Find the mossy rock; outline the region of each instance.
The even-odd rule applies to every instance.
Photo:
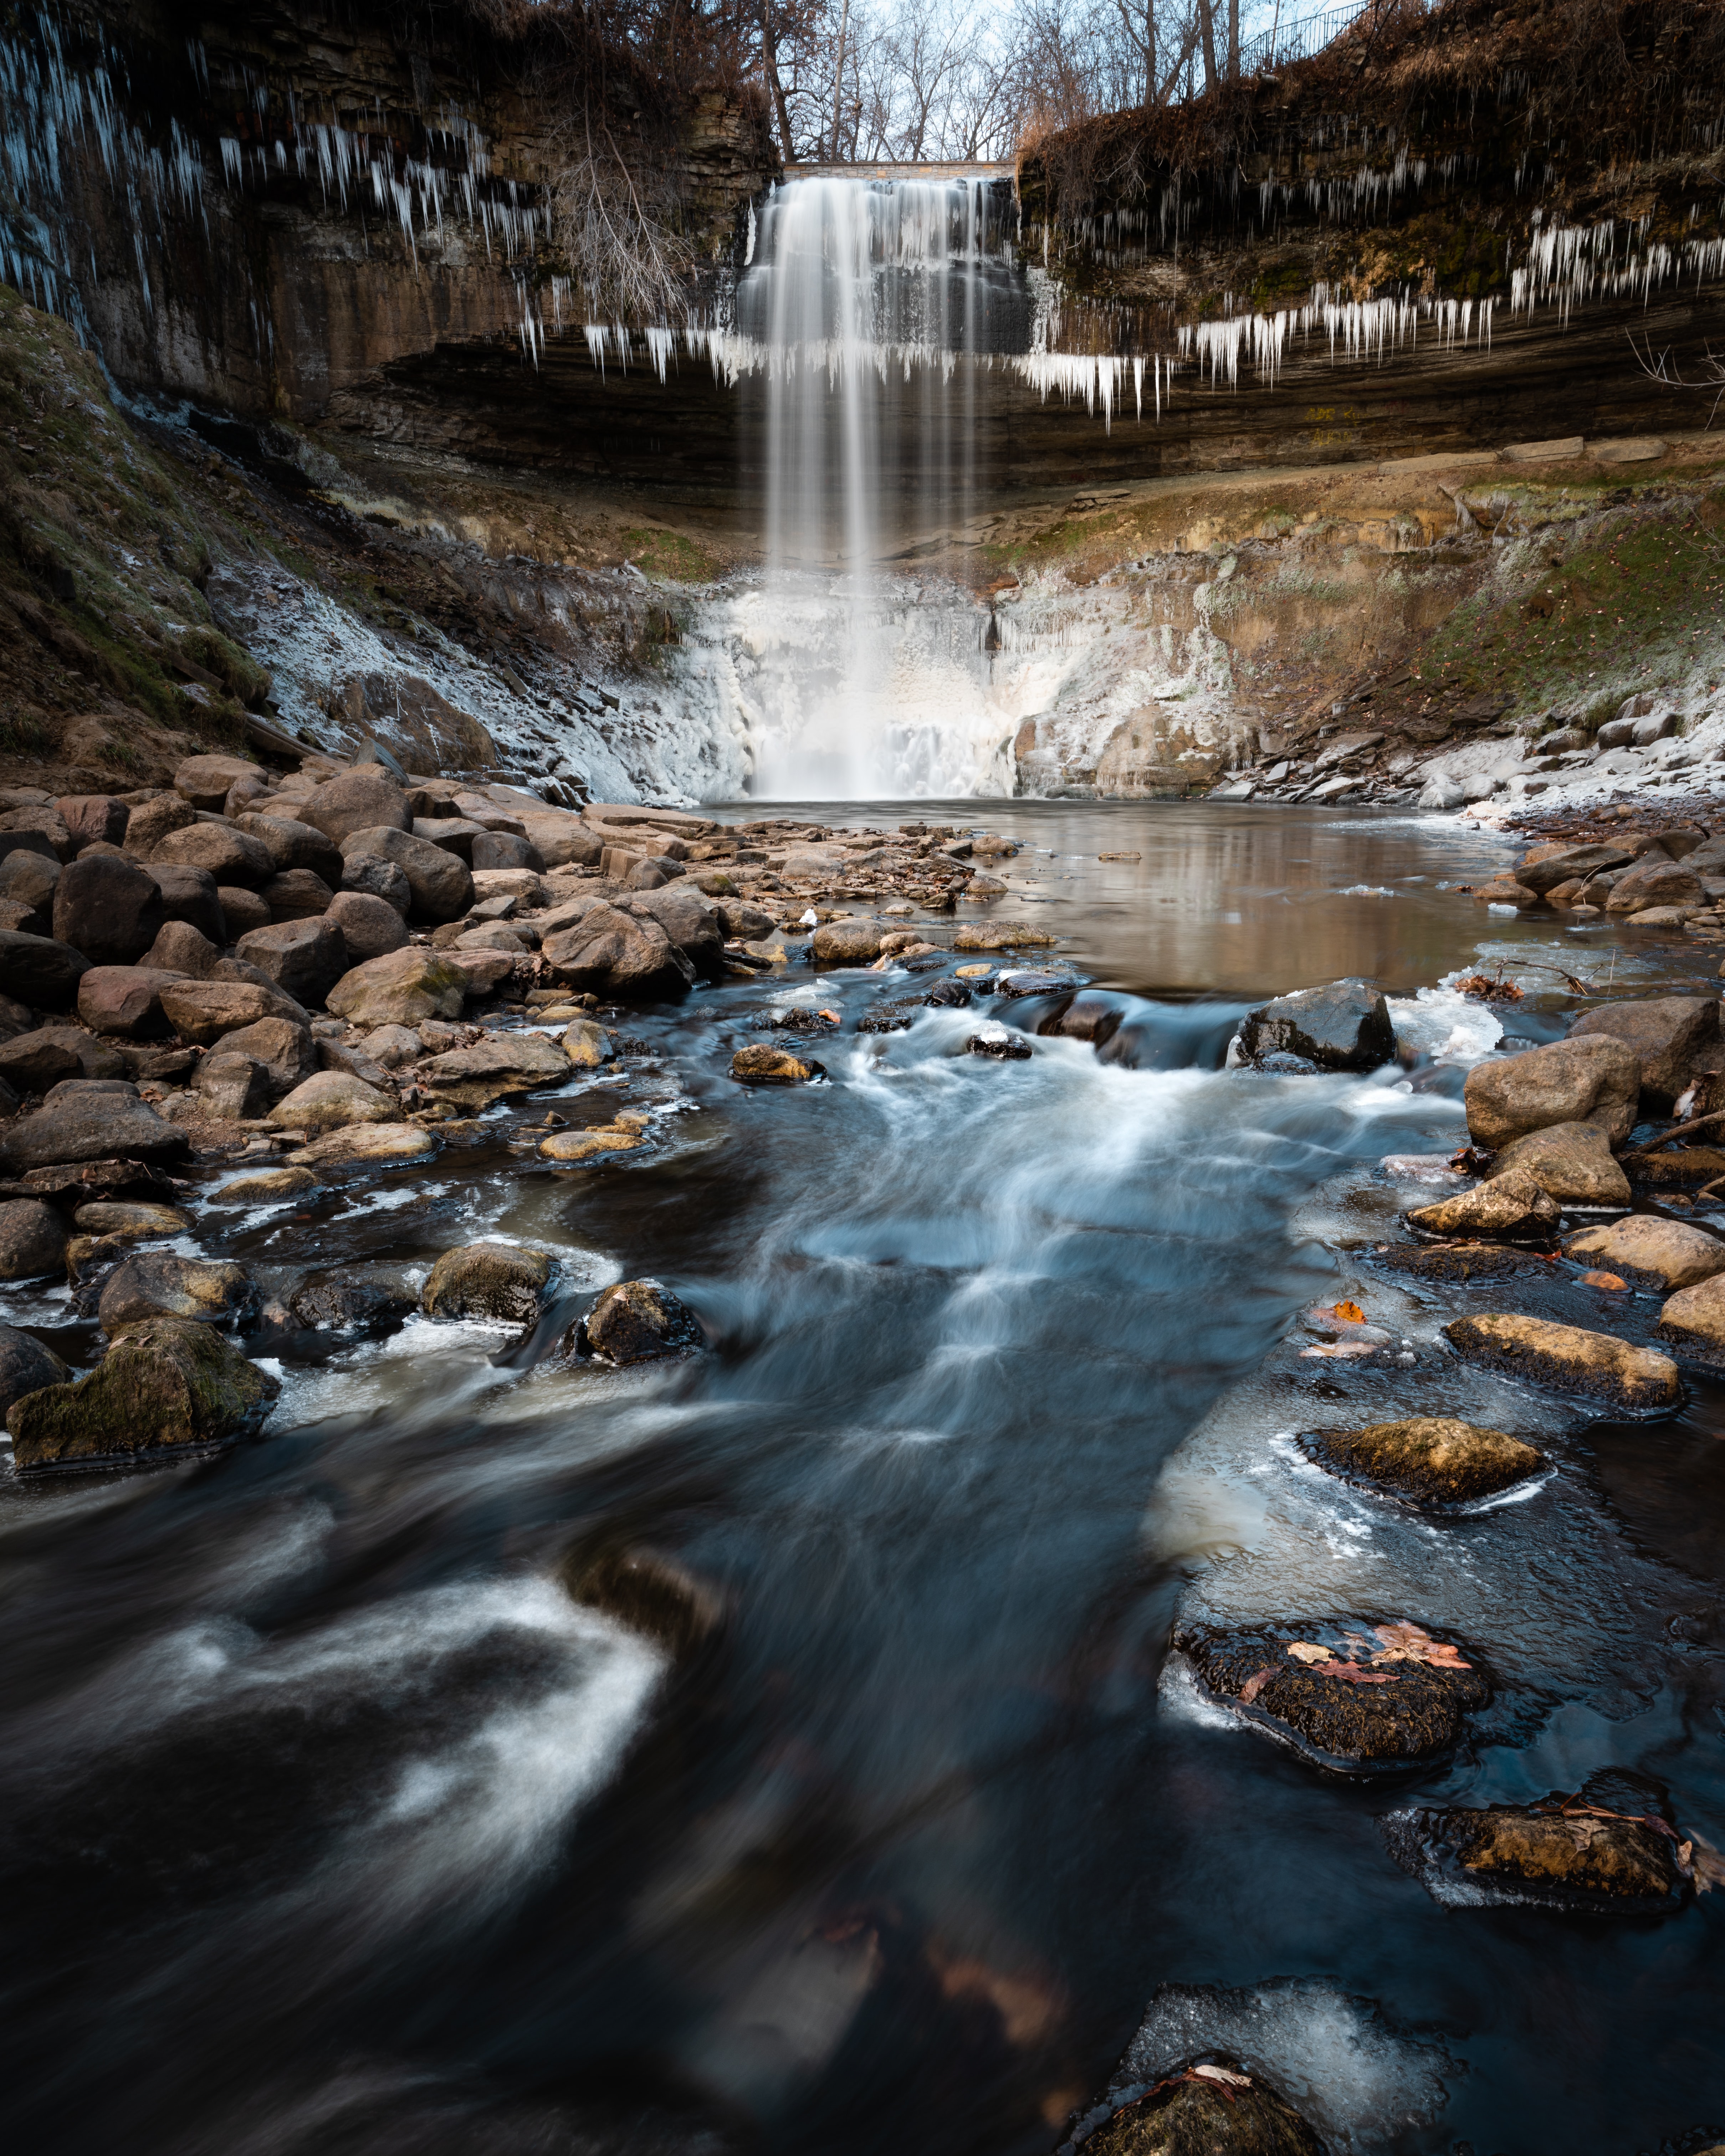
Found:
[[[1537,1450],[1507,1433],[1447,1417],[1417,1417],[1351,1430],[1320,1430],[1301,1436],[1302,1448],[1325,1471],[1373,1486],[1425,1508],[1445,1509],[1477,1502],[1529,1479],[1543,1463]]]
[[[261,1428],[280,1393],[279,1381],[239,1352],[212,1327],[190,1320],[165,1317],[133,1325],[117,1335],[97,1369],[74,1383],[49,1386],[15,1402],[6,1418],[20,1473],[137,1464],[232,1442]]]
[[[1324,2145],[1312,2128],[1277,2092],[1231,2061],[1206,2061],[1179,2067],[1141,2096],[1123,2104],[1095,2129],[1082,2144],[1086,2156],[1324,2156]]]

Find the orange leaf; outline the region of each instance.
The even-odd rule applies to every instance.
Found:
[[[1338,1677],[1355,1684],[1379,1684],[1400,1681],[1394,1674],[1371,1672],[1353,1662],[1333,1661],[1312,1666],[1314,1674]]]
[[[1259,1670],[1252,1675],[1241,1687],[1239,1697],[1242,1703],[1251,1704],[1266,1683],[1278,1672],[1273,1666]]]
[[[1364,1313],[1360,1306],[1350,1301],[1338,1302],[1333,1308],[1333,1315],[1337,1319],[1348,1322],[1360,1323],[1364,1322]]]
[[[1621,1277],[1607,1271],[1590,1270],[1580,1274],[1581,1283],[1594,1287],[1614,1291],[1625,1290],[1626,1283]]]

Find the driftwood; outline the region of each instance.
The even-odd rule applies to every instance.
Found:
[[[1661,1149],[1669,1144],[1700,1130],[1725,1122],[1725,1110],[1719,1110],[1686,1122],[1676,1124],[1659,1137],[1620,1157],[1625,1160],[1640,1158]]]

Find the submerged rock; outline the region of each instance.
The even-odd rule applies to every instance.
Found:
[[[1200,1625],[1178,1631],[1173,1642],[1212,1695],[1318,1763],[1350,1772],[1397,1768],[1427,1763],[1453,1750],[1466,1716],[1489,1703],[1491,1688],[1485,1677],[1455,1647],[1407,1621],[1334,1619],[1246,1630]]]
[[[1054,935],[1023,921],[965,921],[957,928],[952,946],[956,952],[996,952],[1019,947],[1050,947],[1057,941]]]
[[[909,1030],[922,1014],[925,1005],[922,998],[885,1000],[874,1004],[860,1017],[857,1022],[857,1030],[861,1034],[882,1034]]]
[[[1457,1319],[1443,1327],[1445,1337],[1464,1360],[1485,1365],[1512,1377],[1595,1399],[1633,1414],[1653,1414],[1674,1409],[1682,1397],[1676,1366],[1668,1357],[1592,1331],[1513,1314],[1495,1314]]]
[[[1463,1091],[1469,1130],[1476,1144],[1494,1149],[1506,1147],[1520,1137],[1554,1126],[1587,1122],[1598,1126],[1610,1144],[1622,1144],[1635,1125],[1641,1084],[1640,1060],[1628,1044],[1607,1035],[1597,1034],[1553,1043],[1512,1057],[1480,1063],[1468,1074]]]
[[[1324,1070],[1368,1070],[1395,1059],[1396,1043],[1387,1002],[1382,993],[1368,981],[1348,979],[1280,997],[1248,1014],[1241,1024],[1240,1037],[1242,1055],[1253,1060],[1273,1053],[1292,1055]]]
[[[1560,1206],[1628,1207],[1632,1194],[1625,1171],[1612,1155],[1605,1131],[1589,1122],[1570,1122],[1546,1127],[1512,1141],[1500,1152],[1486,1175],[1490,1183],[1512,1173],[1531,1179]]]
[[[970,1035],[965,1042],[965,1052],[969,1055],[992,1060],[1029,1060],[1034,1052],[1030,1040],[1024,1034],[1003,1027],[996,1031]]]
[[[211,1203],[227,1204],[253,1204],[273,1202],[307,1194],[321,1187],[316,1176],[308,1168],[295,1164],[263,1170],[234,1178],[211,1194]]]
[[[728,1075],[737,1082],[749,1086],[788,1086],[803,1083],[825,1075],[824,1066],[811,1059],[801,1059],[785,1049],[767,1043],[752,1044],[734,1054]]]
[[[660,1642],[673,1656],[681,1657],[700,1646],[720,1628],[725,1615],[724,1597],[672,1555],[648,1547],[633,1545],[573,1551],[563,1566],[563,1578],[573,1601],[599,1609],[631,1629]]]
[[[542,1157],[556,1162],[573,1163],[609,1152],[633,1151],[641,1146],[643,1133],[639,1128],[613,1126],[555,1132],[540,1142],[537,1150]]]
[[[1559,1223],[1559,1206],[1526,1169],[1513,1168],[1471,1189],[1409,1211],[1405,1218],[1420,1232],[1440,1236],[1477,1236],[1526,1239],[1547,1238]]]
[[[130,1464],[234,1440],[260,1428],[280,1392],[279,1381],[249,1360],[208,1325],[164,1317],[132,1327],[115,1340],[98,1368],[74,1383],[56,1383],[15,1400],[6,1416],[19,1472]]]
[[[1571,1236],[1563,1247],[1569,1259],[1675,1291],[1690,1287],[1725,1271],[1725,1240],[1697,1228],[1651,1214],[1631,1214],[1606,1225],[1586,1229]]]
[[[1522,1482],[1539,1470],[1543,1458],[1535,1449],[1507,1433],[1445,1417],[1419,1417],[1354,1430],[1310,1432],[1301,1441],[1311,1457],[1327,1471],[1368,1483],[1419,1505],[1442,1508],[1474,1502]]]
[[[1277,2092],[1231,2059],[1214,2057],[1186,2062],[1094,2126],[1081,2143],[1086,2156],[1324,2156],[1323,2144],[1313,2129]]]
[[[704,1344],[705,1337],[695,1314],[655,1281],[641,1280],[615,1284],[600,1295],[579,1325],[565,1337],[564,1349],[620,1365],[681,1355]]]
[[[444,1252],[438,1260],[426,1283],[421,1301],[427,1315],[440,1317],[478,1317],[528,1324],[536,1322],[546,1302],[555,1263],[547,1252],[527,1247],[481,1242]]]

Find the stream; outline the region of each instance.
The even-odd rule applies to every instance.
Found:
[[[17,2148],[238,2156],[773,2148],[793,2156],[1045,2156],[1137,2041],[1147,2061],[1223,2041],[1266,2061],[1339,2154],[1516,2156],[1701,2148],[1725,2132],[1719,1895],[1658,1921],[1442,1906],[1389,1856],[1377,1820],[1404,1803],[1523,1801],[1616,1765],[1657,1778],[1686,1829],[1725,1845],[1725,1716],[1716,1594],[1725,1541],[1725,1393],[1700,1380],[1672,1420],[1617,1424],[1450,1361],[1436,1330],[1460,1306],[1580,1312],[1583,1289],[1418,1284],[1376,1263],[1413,1194],[1378,1163],[1459,1143],[1464,1070],[1497,1040],[1558,1038],[1574,993],[1698,993],[1697,947],[1649,932],[1496,916],[1443,886],[1488,875],[1507,842],[1443,820],[1193,803],[985,803],[988,827],[1024,840],[1004,912],[1059,936],[1058,964],[1123,999],[1110,1049],[1055,1038],[1009,1063],[963,1054],[980,1015],[1029,1026],[1034,1003],[924,1011],[907,1032],[858,1033],[856,1018],[939,977],[788,968],[624,1016],[633,1053],[554,1101],[573,1122],[647,1109],[650,1146],[562,1173],[511,1142],[553,1105],[543,1094],[490,1111],[480,1145],[250,1214],[203,1209],[184,1250],[244,1261],[268,1297],[311,1269],[367,1260],[423,1275],[442,1249],[494,1235],[554,1253],[562,1300],[532,1332],[413,1317],[383,1337],[254,1334],[284,1390],[261,1439],[179,1469],[0,1485],[0,1571],[8,1637],[0,1707],[0,2080]],[[1454,1628],[1494,1671],[1497,1697],[1449,1767],[1385,1785],[1328,1779],[1208,1711],[1167,1667],[1176,1614],[1258,1617],[1365,1609]],[[1291,1441],[1312,1422],[1449,1411],[1534,1436],[1555,1465],[1526,1501],[1434,1523],[1320,1474]],[[1259,1076],[1220,1067],[1239,1016],[1268,994],[1357,973],[1378,978],[1422,1063],[1364,1077]],[[696,1311],[713,1345],[687,1362],[609,1372],[553,1352],[600,1286],[650,1275]],[[702,1634],[675,1652],[566,1591],[597,1553],[659,1552],[704,1586]],[[842,1012],[821,1086],[746,1092],[726,1072],[757,1017],[791,1000]],[[1301,1359],[1299,1311],[1352,1293],[1412,1344],[1369,1365]],[[0,1289],[0,1313],[87,1363],[95,1337],[57,1289]],[[978,823],[978,803],[824,805],[824,821]],[[1437,985],[1476,967],[1522,983],[1524,1001],[1489,1010]]]

